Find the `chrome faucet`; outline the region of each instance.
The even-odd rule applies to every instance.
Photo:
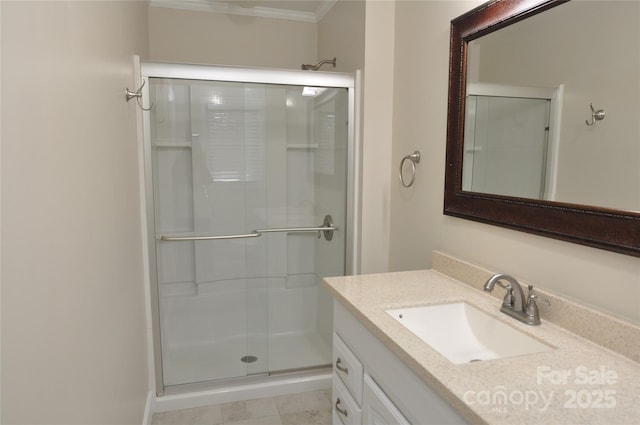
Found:
[[[534,293],[532,285],[528,285],[528,293],[526,301],[522,287],[519,283],[513,276],[506,274],[494,274],[484,285],[484,290],[488,292],[492,292],[496,284],[507,291],[502,304],[500,311],[520,321],[529,325],[540,325],[540,318],[536,300],[540,299],[548,305],[550,305],[549,301]],[[502,279],[510,283],[506,285],[501,283]]]

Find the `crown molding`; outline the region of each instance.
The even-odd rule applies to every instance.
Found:
[[[280,9],[256,6],[249,8],[229,3],[209,0],[150,0],[150,6],[206,12],[231,14],[266,18],[290,20],[302,22],[315,23],[320,21],[338,0],[326,0],[321,3],[315,13],[298,11],[289,9]]]
[[[315,12],[316,22],[318,22],[322,20],[332,7],[336,4],[338,0],[324,0],[319,6]]]

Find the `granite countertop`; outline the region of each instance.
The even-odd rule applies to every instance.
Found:
[[[377,337],[419,376],[473,424],[604,424],[609,425],[640,424],[640,364],[628,358],[546,321],[543,314],[541,326],[528,326],[499,312],[500,300],[434,270],[417,271],[325,278],[326,286],[334,296]],[[388,309],[455,302],[464,301],[511,326],[555,348],[548,352],[462,364],[453,364],[386,313]]]

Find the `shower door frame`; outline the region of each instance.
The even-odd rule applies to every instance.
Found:
[[[346,227],[345,271],[346,275],[359,273],[360,207],[360,136],[360,86],[361,70],[352,74],[327,72],[251,68],[211,65],[199,65],[152,62],[140,62],[140,74],[143,85],[142,90],[142,99],[150,99],[149,78],[168,78],[177,79],[271,84],[339,88],[345,88],[348,92],[348,110],[347,201],[346,222],[342,230]],[[152,375],[155,387],[156,396],[163,396],[165,390],[162,365],[161,333],[160,326],[159,293],[157,280],[156,245],[153,186],[151,160],[151,120],[149,111],[142,111],[142,144],[144,174],[143,219],[143,228],[148,268],[148,281],[151,323],[151,335],[153,350],[153,368]]]

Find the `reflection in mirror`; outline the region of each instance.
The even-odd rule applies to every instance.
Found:
[[[557,144],[555,133],[550,124],[559,122],[557,102],[562,86],[555,90],[534,89],[485,84],[471,84],[467,86],[463,166],[463,190],[536,199],[554,199],[556,170],[555,151]]]
[[[451,21],[451,37],[444,214],[640,257],[640,60],[640,1],[528,0],[491,0]]]
[[[463,166],[463,190],[477,192],[606,207],[621,210],[640,211],[640,98],[640,3],[636,1],[571,1],[522,21],[470,41],[468,51]],[[604,109],[606,118],[590,126],[584,120],[591,121],[591,102],[596,109]]]

